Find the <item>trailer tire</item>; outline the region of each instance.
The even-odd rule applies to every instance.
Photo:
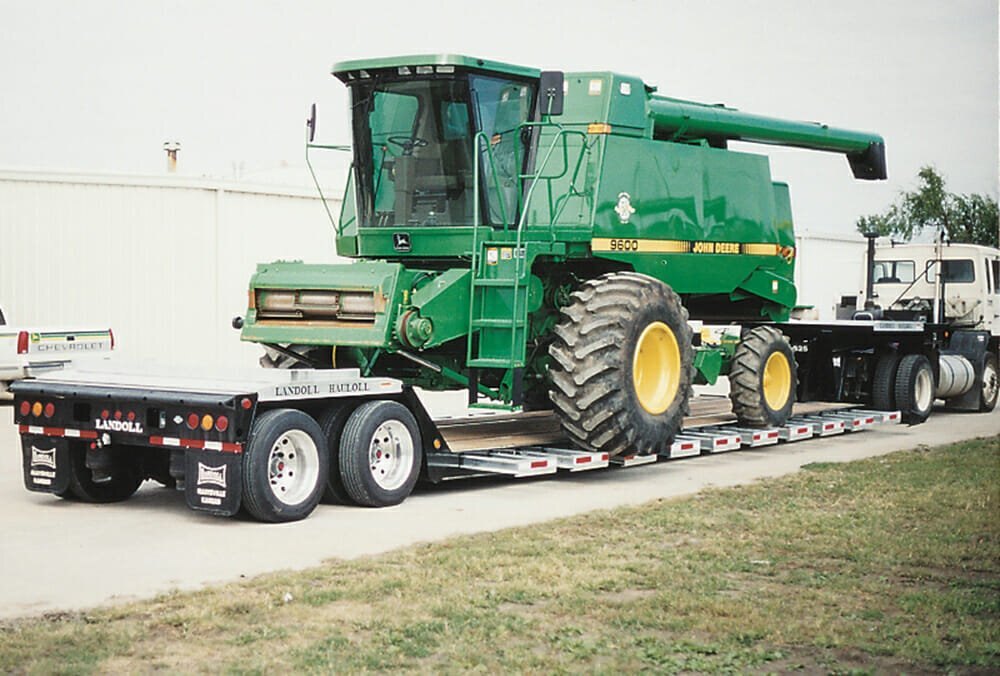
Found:
[[[980,412],[991,412],[996,406],[1000,392],[1000,367],[998,367],[998,360],[996,355],[991,353],[987,353],[985,359],[983,368],[979,407]]]
[[[549,395],[565,433],[579,448],[616,455],[625,454],[653,455],[667,450],[680,427],[691,390],[693,355],[691,331],[687,323],[688,315],[678,295],[667,285],[654,278],[631,272],[616,272],[589,280],[571,295],[571,303],[562,309],[562,322],[555,327],[549,353],[552,358]]]
[[[785,336],[773,326],[759,326],[745,332],[735,352],[729,375],[732,409],[741,424],[753,426],[779,426],[784,424],[792,413],[797,385],[796,364],[794,354]]]
[[[885,354],[878,358],[873,375],[871,404],[874,409],[884,411],[891,411],[896,409],[894,388],[900,360],[900,354],[894,351]]]
[[[422,463],[423,448],[418,424],[411,412],[402,404],[385,399],[363,403],[348,418],[341,437],[339,462],[341,476],[348,495],[359,505],[373,507],[391,506],[403,502],[411,493],[417,481]]]
[[[894,385],[895,406],[900,410],[902,422],[909,424],[919,424],[924,422],[930,415],[935,397],[935,386],[933,370],[929,359],[923,354],[916,353],[903,356],[900,360]]]
[[[111,477],[108,481],[94,482],[91,468],[86,467],[86,445],[76,441],[70,445],[69,451],[70,469],[68,490],[56,494],[60,497],[77,499],[83,502],[99,504],[119,502],[126,500],[134,494],[142,482],[142,479],[129,462],[117,462]]]
[[[323,497],[323,501],[334,504],[351,505],[355,504],[344,486],[340,470],[339,458],[341,437],[347,420],[355,408],[348,401],[332,405],[323,411],[318,420],[321,429],[327,442],[329,470],[327,474],[326,484]]]
[[[243,458],[243,505],[252,517],[264,522],[286,522],[300,520],[308,516],[318,504],[323,494],[328,474],[328,460],[324,435],[317,422],[307,414],[295,409],[276,409],[263,413],[253,425]]]

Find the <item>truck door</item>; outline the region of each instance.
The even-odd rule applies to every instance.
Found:
[[[994,256],[986,258],[988,284],[986,303],[986,310],[984,314],[984,320],[987,325],[985,328],[990,331],[992,335],[996,336],[1000,335],[1000,256]]]

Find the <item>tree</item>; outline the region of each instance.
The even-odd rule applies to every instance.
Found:
[[[950,241],[958,243],[971,243],[996,247],[1000,246],[1000,224],[997,201],[991,197],[978,194],[965,195],[946,192],[944,179],[932,166],[923,166],[918,173],[919,184],[915,191],[902,191],[897,199],[884,213],[860,217],[857,222],[857,229],[862,233],[874,232],[882,236],[897,237],[908,240],[926,228],[941,230]]]

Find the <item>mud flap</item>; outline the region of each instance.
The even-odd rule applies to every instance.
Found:
[[[232,516],[239,510],[241,503],[242,481],[242,454],[227,453],[189,449],[185,453],[185,499],[190,508],[223,516]]]
[[[23,478],[26,490],[62,494],[68,490],[71,471],[69,453],[69,440],[62,438],[28,435],[22,435]]]

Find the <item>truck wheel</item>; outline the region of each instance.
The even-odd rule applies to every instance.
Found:
[[[729,376],[733,412],[741,424],[756,426],[779,426],[785,424],[792,411],[797,383],[795,358],[787,339],[775,328],[768,326],[758,326],[745,333],[736,349]]]
[[[329,503],[347,505],[355,504],[344,486],[340,471],[340,443],[345,424],[354,409],[347,401],[329,406],[320,416],[318,421],[327,443],[329,466],[323,500]]]
[[[998,368],[998,361],[996,355],[988,353],[986,356],[982,377],[982,384],[979,408],[980,412],[990,412],[995,408],[1000,390],[1000,368]]]
[[[318,423],[305,413],[294,409],[277,409],[265,413],[254,423],[243,459],[243,503],[250,515],[263,522],[285,522],[303,519],[313,511],[322,497],[328,473],[328,462],[325,439]]]
[[[357,408],[348,419],[341,438],[339,463],[341,477],[347,493],[358,505],[377,507],[400,504],[412,491],[417,481],[422,461],[422,446],[420,432],[415,418],[405,406],[393,401],[380,400],[366,402]]]
[[[693,353],[691,332],[679,297],[670,287],[653,278],[632,272],[610,273],[586,282],[571,297],[571,303],[562,309],[563,320],[554,330],[554,339],[548,350],[552,358],[550,398],[566,434],[579,447],[615,455],[625,453],[656,454],[667,449],[680,427],[691,388]]]
[[[875,410],[891,411],[896,409],[894,390],[895,381],[901,356],[896,352],[891,352],[883,355],[877,360],[872,383],[872,405]]]
[[[902,422],[910,424],[919,424],[925,421],[930,414],[935,397],[935,385],[933,372],[930,361],[922,354],[908,354],[901,358],[896,375],[894,387],[895,403],[901,414]]]
[[[67,498],[72,497],[87,503],[110,503],[124,501],[134,494],[143,480],[128,462],[117,462],[108,481],[94,482],[92,470],[86,466],[86,446],[82,443],[72,443],[69,450],[70,467],[69,484],[67,491],[58,493],[59,497]]]

